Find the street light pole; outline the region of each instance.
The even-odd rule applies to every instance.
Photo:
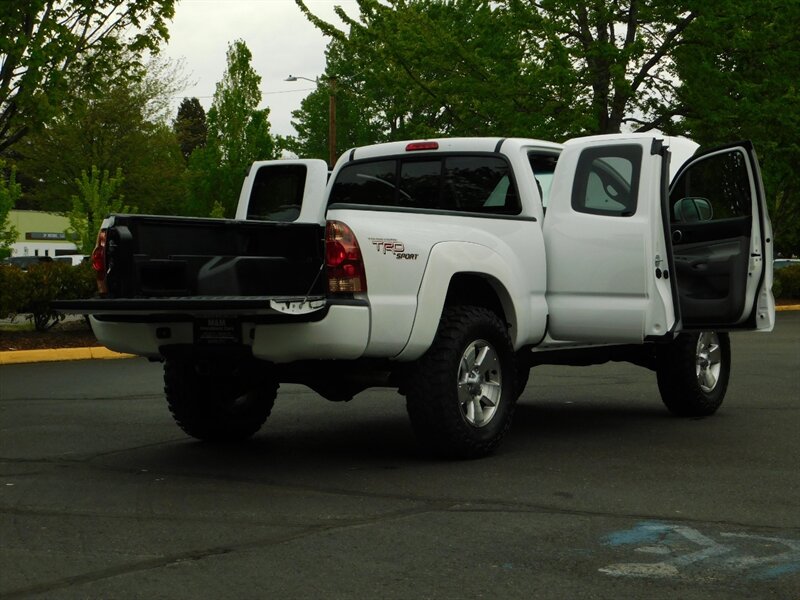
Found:
[[[332,169],[335,164],[337,156],[336,149],[336,89],[337,79],[334,75],[328,78],[329,102],[329,121],[328,140],[329,168]],[[289,75],[284,81],[292,82],[300,80],[305,80],[314,83],[319,86],[320,82],[320,78],[312,79],[306,77]]]
[[[336,89],[337,77],[329,77],[329,133],[328,137],[329,145],[329,168],[332,170],[335,164],[337,156],[336,147]]]

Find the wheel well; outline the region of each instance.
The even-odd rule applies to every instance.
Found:
[[[508,318],[513,316],[513,310],[506,311],[501,294],[506,295],[505,301],[510,304],[510,300],[501,285],[486,276],[473,273],[457,273],[451,279],[445,301],[445,306],[460,305],[471,305],[484,307],[497,314],[508,327],[512,327],[513,323]]]

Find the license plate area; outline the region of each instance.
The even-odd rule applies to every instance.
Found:
[[[209,317],[194,320],[194,337],[195,343],[203,345],[218,345],[241,344],[241,324],[238,318],[230,317]]]

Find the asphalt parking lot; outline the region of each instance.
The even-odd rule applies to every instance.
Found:
[[[535,369],[518,408],[512,432],[495,455],[479,461],[448,462],[429,459],[417,449],[401,397],[391,390],[371,390],[347,404],[331,404],[301,386],[283,386],[268,425],[250,442],[237,446],[206,445],[187,439],[172,422],[163,399],[160,366],[140,359],[0,365],[0,598],[800,598],[800,313],[781,313],[774,333],[733,336],[734,372],[725,405],[713,418],[683,420],[670,417],[661,404],[652,373],[623,363],[586,368],[542,367]]]

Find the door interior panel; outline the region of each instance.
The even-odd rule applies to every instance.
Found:
[[[746,284],[749,261],[749,239],[751,227],[751,216],[712,221],[675,223],[671,225],[679,300],[683,322],[688,325],[695,323],[734,323],[739,320],[744,309]]]
[[[745,217],[731,218],[714,221],[692,222],[672,222],[671,227],[673,245],[677,253],[681,246],[703,242],[712,242],[739,237],[749,237],[751,232],[752,219],[749,215]]]
[[[683,325],[697,329],[711,327],[721,329],[739,328],[750,314],[755,301],[757,288],[751,275],[759,275],[759,263],[751,260],[751,253],[758,256],[759,250],[753,248],[753,234],[758,230],[759,196],[758,170],[750,142],[739,142],[697,154],[680,169],[670,187],[668,203],[673,264],[673,292],[678,304]]]
[[[736,238],[676,246],[674,256],[681,311],[685,323],[702,322],[720,323],[725,322],[736,322],[743,312],[745,299],[744,289],[746,284],[749,258],[748,254],[749,240],[745,235]]]

